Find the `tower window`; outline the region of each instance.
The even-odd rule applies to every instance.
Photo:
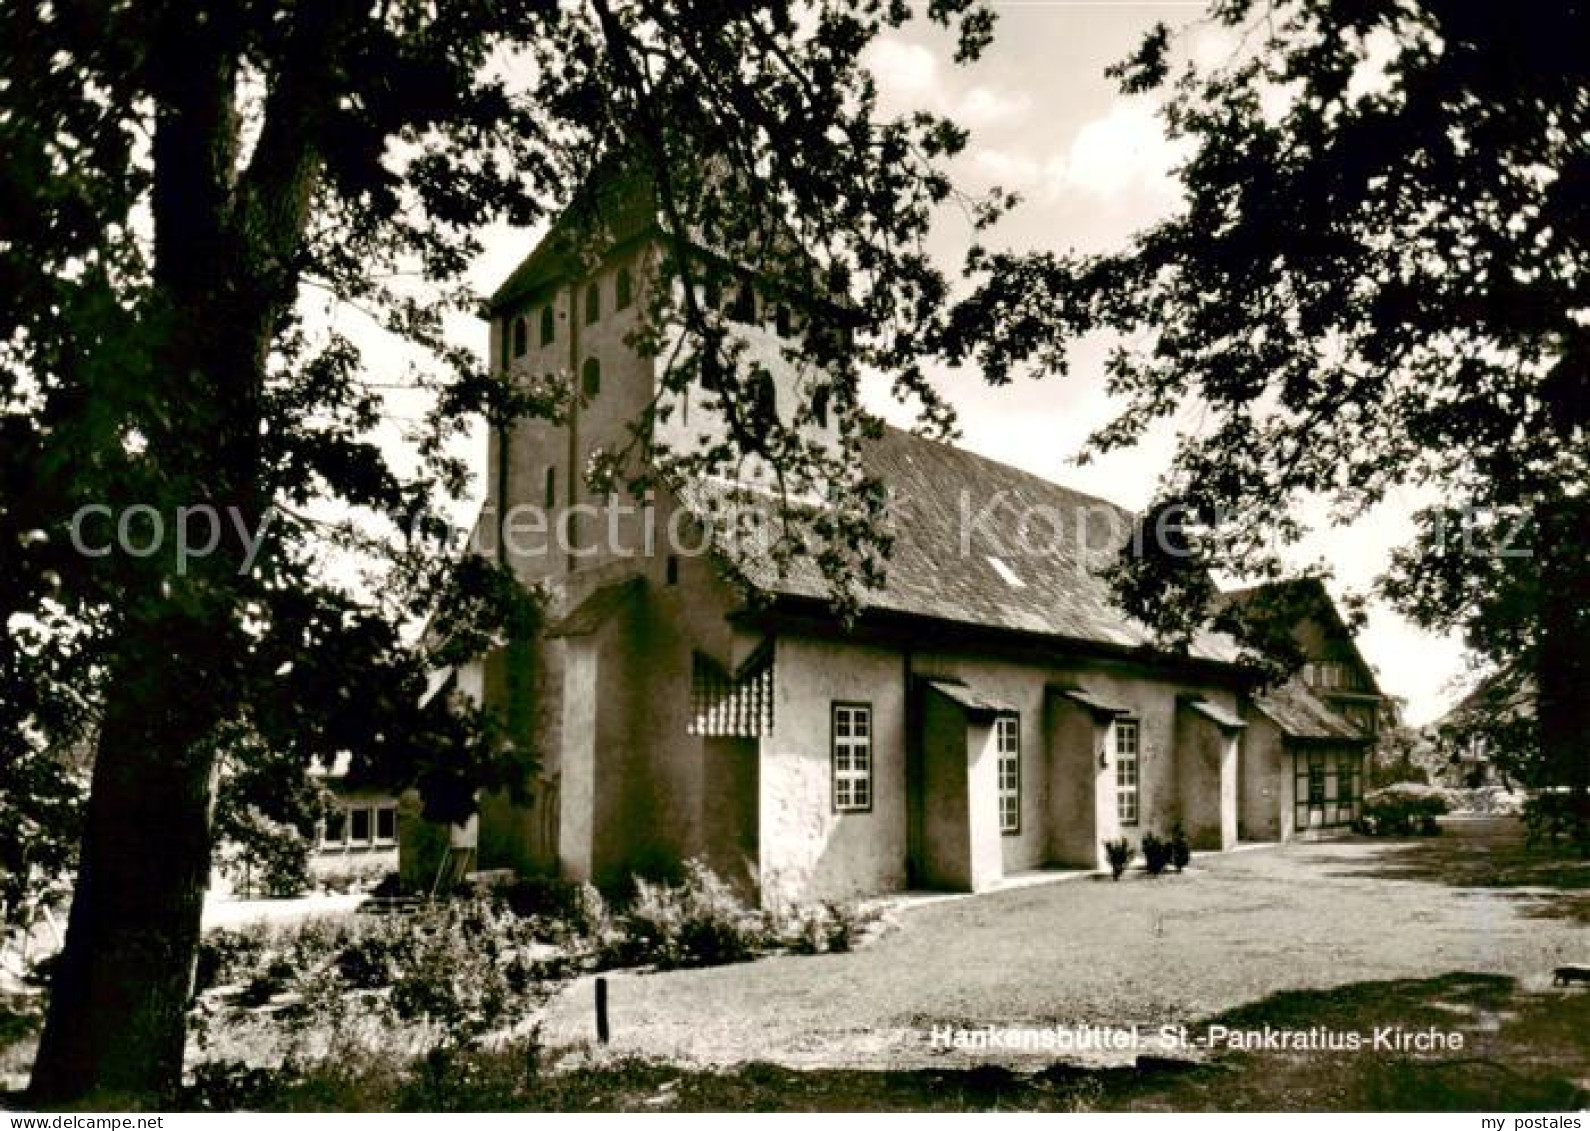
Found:
[[[630,271],[627,267],[621,267],[617,270],[615,282],[615,309],[625,309],[630,305],[633,299],[632,288],[632,279]]]
[[[585,398],[593,399],[600,394],[601,386],[601,376],[599,360],[593,357],[586,360],[582,370],[582,387]]]
[[[555,337],[555,317],[553,307],[549,304],[542,308],[540,315],[539,336],[539,341],[542,346],[552,343]]]
[[[670,555],[666,558],[665,567],[665,578],[666,584],[671,586],[677,584],[679,579],[679,558],[675,555]]]
[[[515,358],[524,356],[528,348],[528,335],[527,328],[524,318],[514,318],[512,326],[512,353]]]
[[[587,287],[585,293],[585,301],[584,320],[587,325],[597,322],[600,317],[600,290],[597,281],[592,281]]]
[[[555,468],[550,466],[545,470],[544,485],[544,506],[550,509],[555,505],[556,497],[556,481]]]

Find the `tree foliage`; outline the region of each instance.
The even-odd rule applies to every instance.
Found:
[[[1583,678],[1586,674],[1586,423],[1590,410],[1590,226],[1590,116],[1583,7],[1557,4],[1521,20],[1505,7],[1452,0],[1219,0],[1208,21],[1231,48],[1223,64],[1177,63],[1178,36],[1160,26],[1113,72],[1126,92],[1161,98],[1168,134],[1186,147],[1180,208],[1113,254],[973,252],[978,287],[947,322],[942,342],[951,359],[975,359],[996,383],[1028,371],[1066,371],[1068,344],[1091,330],[1116,335],[1106,377],[1123,410],[1091,440],[1096,453],[1129,446],[1191,404],[1201,424],[1183,433],[1153,509],[1181,508],[1194,532],[1194,556],[1122,563],[1116,586],[1130,609],[1179,639],[1205,620],[1208,566],[1259,578],[1280,574],[1284,547],[1303,536],[1303,503],[1325,501],[1333,522],[1351,521],[1406,486],[1430,499],[1380,588],[1421,625],[1460,630],[1485,661],[1556,673],[1542,684],[1543,735],[1561,748],[1527,753],[1527,781],[1585,781]]]
[[[823,397],[851,452],[874,425],[855,395],[861,364],[881,368],[941,426],[948,417],[916,363],[947,288],[921,248],[931,213],[952,191],[936,164],[965,144],[963,132],[931,114],[884,121],[861,53],[878,34],[911,18],[905,2],[728,4],[712,0],[475,0],[224,4],[58,0],[0,8],[0,291],[8,296],[0,342],[1,754],[24,757],[28,735],[96,743],[96,774],[70,926],[33,1084],[41,1102],[108,1088],[135,1094],[172,1088],[180,1070],[182,1013],[213,835],[208,796],[223,735],[241,733],[301,765],[349,750],[356,770],[424,786],[433,816],[462,817],[476,788],[514,782],[532,756],[455,698],[420,704],[428,670],[539,616],[536,600],[487,560],[458,567],[436,501],[471,485],[458,444],[477,415],[497,426],[558,412],[560,396],[500,380],[454,332],[480,301],[462,282],[490,222],[536,226],[569,204],[595,168],[638,166],[658,185],[674,235],[712,233],[736,264],[764,272],[824,338],[835,367]],[[684,352],[715,367],[732,436],[688,471],[761,453],[808,481],[853,463],[801,445],[795,428],[756,411],[756,375],[686,290]],[[815,530],[820,558],[840,582],[878,549],[866,511],[838,504]],[[987,42],[992,17],[972,0],[932,0],[927,17],[955,30],[963,59]],[[215,507],[216,542],[197,557],[172,536],[185,508]],[[676,239],[669,268],[691,280],[692,249]],[[413,647],[405,634],[433,609],[446,613]],[[98,554],[116,534],[139,549]]]

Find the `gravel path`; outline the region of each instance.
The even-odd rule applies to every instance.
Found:
[[[734,966],[659,974],[609,974],[614,1054],[637,1053],[701,1065],[765,1061],[797,1067],[942,1067],[965,1056],[929,1044],[930,1027],[1142,1026],[1145,1033],[1167,1023],[1192,1022],[1282,991],[1465,971],[1511,975],[1530,988],[1545,986],[1556,963],[1590,960],[1590,936],[1584,923],[1590,873],[1573,867],[1521,868],[1516,821],[1455,821],[1441,839],[1408,842],[1354,840],[1257,848],[1197,856],[1186,874],[1150,879],[1138,871],[1117,883],[1091,876],[1015,890],[904,907],[880,939],[855,954],[811,957],[782,956]],[[550,1005],[543,1036],[552,1047],[583,1045],[591,1039],[593,988],[581,978]],[[1070,1058],[1083,1063],[1118,1063],[1123,1054],[1093,1051]]]

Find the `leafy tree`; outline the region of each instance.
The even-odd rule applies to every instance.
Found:
[[[55,904],[69,889],[70,873],[75,862],[83,796],[86,792],[86,772],[70,758],[48,748],[34,748],[0,762],[0,928],[29,930],[42,909]]]
[[[972,253],[978,286],[944,327],[943,348],[956,361],[974,357],[996,383],[1029,369],[1065,371],[1067,344],[1090,330],[1118,334],[1106,375],[1124,410],[1091,440],[1094,452],[1129,446],[1188,402],[1200,407],[1204,424],[1182,438],[1152,512],[1182,515],[1192,532],[1192,554],[1154,553],[1121,563],[1115,584],[1127,607],[1177,639],[1206,619],[1210,565],[1258,578],[1278,576],[1282,547],[1302,536],[1299,502],[1325,499],[1335,520],[1351,520],[1404,486],[1431,498],[1380,590],[1421,625],[1458,630],[1490,665],[1539,673],[1539,726],[1505,755],[1526,785],[1572,784],[1586,817],[1590,592],[1584,551],[1590,532],[1587,363],[1590,359],[1590,111],[1584,43],[1590,16],[1579,4],[1532,9],[1526,21],[1506,7],[1455,0],[1216,0],[1209,19],[1233,44],[1223,64],[1177,62],[1178,36],[1160,24],[1113,73],[1125,92],[1160,96],[1169,133],[1187,147],[1181,208],[1111,255]]]
[[[728,4],[702,0],[468,0],[298,3],[57,0],[0,7],[0,290],[8,296],[0,342],[0,616],[8,626],[0,650],[0,743],[25,732],[94,737],[94,777],[69,928],[31,1086],[36,1103],[169,1094],[180,1078],[184,1015],[214,834],[210,813],[217,755],[234,726],[306,761],[351,750],[357,767],[423,786],[433,816],[462,817],[476,788],[522,780],[526,758],[489,720],[445,700],[420,708],[425,670],[470,645],[535,627],[538,605],[486,558],[455,565],[433,500],[469,486],[452,446],[477,412],[495,427],[558,411],[565,390],[511,387],[448,337],[449,319],[477,309],[461,280],[489,220],[531,226],[572,200],[592,169],[642,167],[668,212],[673,279],[700,277],[686,234],[707,234],[739,266],[769,269],[833,366],[824,406],[846,439],[837,455],[801,446],[795,427],[756,411],[758,377],[689,289],[678,311],[696,365],[712,365],[732,436],[707,462],[774,454],[793,475],[841,474],[871,422],[855,399],[859,365],[881,367],[941,425],[948,415],[918,370],[919,332],[943,305],[946,286],[920,246],[931,213],[951,192],[935,162],[965,145],[963,132],[930,114],[883,122],[860,54],[879,31],[910,18],[905,2]],[[813,533],[835,578],[876,556],[864,505],[838,504]],[[971,0],[932,0],[929,17],[956,30],[962,59],[977,55],[992,18]],[[403,362],[377,372],[344,327],[355,310],[400,343]],[[392,386],[407,386],[430,406],[393,455]],[[438,606],[447,613],[417,647],[404,647],[404,627]],[[174,539],[182,509],[204,505],[219,517]],[[99,553],[117,533],[130,549]]]

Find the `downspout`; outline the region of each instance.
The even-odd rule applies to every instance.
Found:
[[[566,574],[573,574],[575,566],[575,546],[581,544],[578,514],[572,509],[578,504],[578,472],[580,393],[579,355],[580,351],[580,319],[577,302],[577,283],[571,280],[568,291],[569,345],[569,371],[570,399],[565,493],[567,542],[565,567]]]

